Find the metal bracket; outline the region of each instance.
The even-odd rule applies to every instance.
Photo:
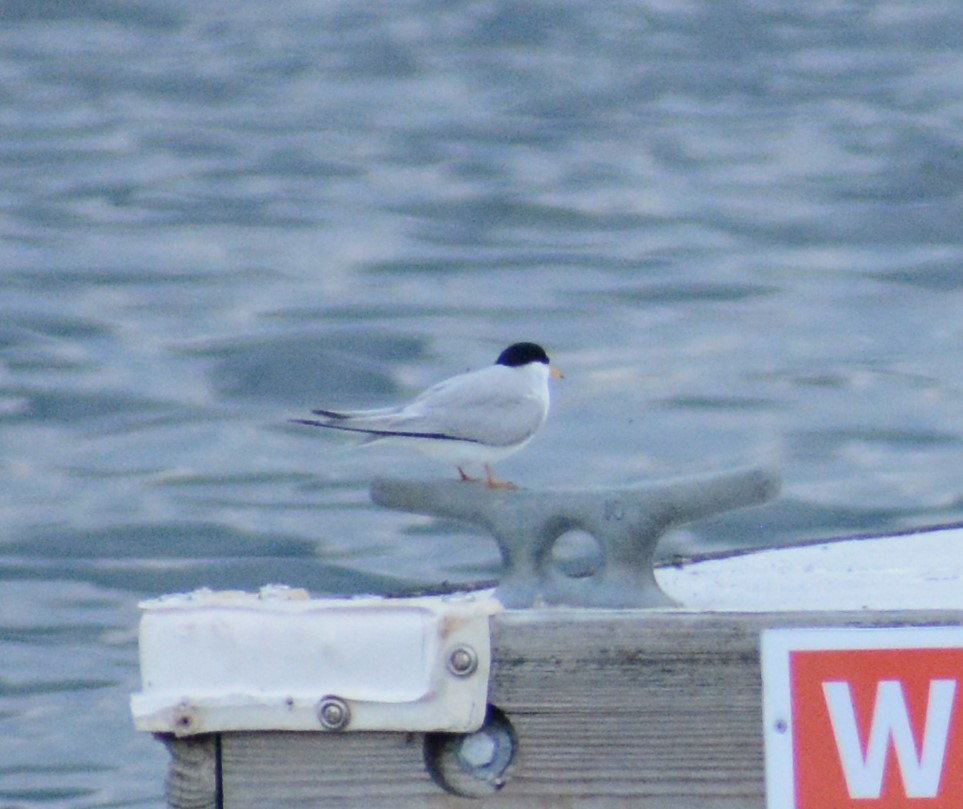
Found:
[[[495,537],[505,566],[495,596],[508,608],[523,608],[541,604],[617,608],[670,606],[675,602],[661,590],[655,578],[653,564],[655,548],[662,535],[671,527],[732,509],[759,504],[775,497],[780,487],[779,474],[760,467],[612,489],[588,489],[544,491],[491,489],[458,481],[409,481],[378,478],[371,484],[370,497],[377,504],[400,511],[461,520],[483,527]],[[586,531],[597,543],[601,561],[588,575],[568,575],[553,558],[553,549],[559,537],[573,530]]]
[[[259,593],[196,591],[143,602],[139,640],[143,689],[130,699],[135,726],[140,730],[187,736],[219,732],[269,730],[338,732],[371,730],[402,731],[475,732],[485,722],[491,660],[490,617],[503,607],[487,593],[455,594],[446,597],[311,599],[305,591],[276,587],[265,587]]]

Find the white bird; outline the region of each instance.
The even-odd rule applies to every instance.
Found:
[[[295,423],[363,434],[367,443],[386,440],[409,446],[432,458],[455,465],[463,481],[478,481],[465,473],[465,467],[481,464],[485,473],[485,482],[489,488],[514,488],[512,483],[495,480],[491,465],[517,451],[528,443],[546,419],[549,408],[549,376],[562,377],[561,373],[550,367],[546,351],[536,343],[520,342],[511,345],[501,352],[494,365],[452,377],[429,388],[406,405],[370,410],[337,411],[325,409],[312,410],[323,419],[293,419]]]

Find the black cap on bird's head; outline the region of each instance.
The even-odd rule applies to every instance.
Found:
[[[529,342],[519,342],[511,345],[500,353],[495,364],[511,367],[519,367],[534,362],[538,362],[548,365],[550,361],[545,351],[540,345]]]

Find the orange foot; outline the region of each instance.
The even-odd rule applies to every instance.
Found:
[[[507,481],[497,481],[494,477],[490,466],[486,464],[484,467],[486,475],[486,484],[489,489],[502,489],[509,490],[517,488],[514,483]]]

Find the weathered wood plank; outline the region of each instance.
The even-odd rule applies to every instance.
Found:
[[[260,809],[265,806],[308,807],[545,807],[657,807],[661,809],[760,809],[765,806],[759,634],[766,627],[840,626],[960,625],[963,611],[911,611],[831,613],[688,613],[676,611],[536,610],[503,613],[492,619],[494,661],[489,700],[506,714],[517,732],[518,750],[503,790],[485,799],[463,799],[445,792],[428,776],[423,757],[424,734],[378,733],[230,733],[221,738],[221,765],[224,809]]]
[[[207,735],[178,739],[172,736],[158,735],[157,737],[165,743],[171,756],[165,789],[168,806],[172,809],[220,809],[219,780],[219,741],[216,735]]]
[[[435,792],[423,764],[421,734],[366,732],[362,733],[322,734],[281,732],[277,733],[233,733],[225,736],[222,745],[225,809],[274,806],[295,807],[320,806],[329,807],[373,805],[383,801],[386,806]]]

